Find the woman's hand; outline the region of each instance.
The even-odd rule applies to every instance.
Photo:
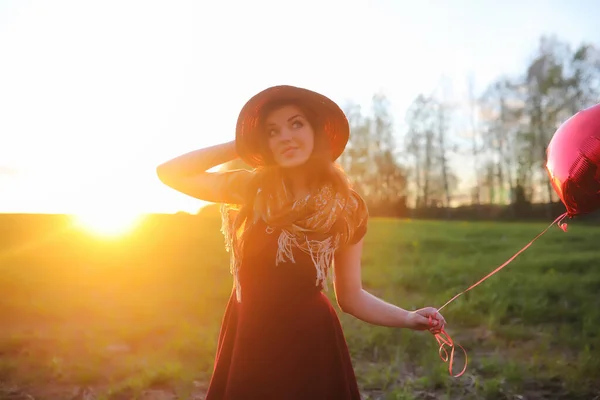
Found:
[[[420,309],[416,310],[409,313],[408,317],[408,321],[407,328],[420,331],[426,330],[430,330],[434,332],[441,330],[446,324],[444,317],[440,314],[436,308],[430,307]]]

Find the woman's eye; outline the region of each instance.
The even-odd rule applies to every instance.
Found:
[[[303,127],[303,125],[301,121],[297,120],[292,123],[292,127],[298,129],[302,127]]]
[[[275,136],[277,134],[277,130],[273,129],[271,129],[268,131],[268,135],[271,137]]]

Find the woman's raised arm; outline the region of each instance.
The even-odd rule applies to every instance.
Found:
[[[212,168],[238,158],[235,147],[235,141],[228,142],[189,152],[160,164],[156,170],[159,179],[166,185],[182,193],[204,201],[219,203],[243,204],[246,190],[252,175],[252,171],[240,170],[217,172],[207,172]]]

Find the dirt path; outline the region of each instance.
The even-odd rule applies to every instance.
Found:
[[[101,398],[112,400],[129,400],[135,398],[138,400],[172,400],[181,399],[174,392],[169,390],[155,389],[144,390],[141,394],[137,396],[132,392],[123,392],[108,396],[105,388],[100,388],[76,386],[68,386],[47,384],[28,387],[20,387],[0,382],[0,400],[97,400]],[[202,384],[195,384],[195,388],[192,392],[188,400],[203,400],[205,395]]]

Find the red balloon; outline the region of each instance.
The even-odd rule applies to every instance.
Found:
[[[600,208],[600,103],[581,111],[574,115],[562,124],[555,133],[548,146],[546,169],[551,180],[552,186],[567,209],[567,215],[571,217],[590,213]]]

